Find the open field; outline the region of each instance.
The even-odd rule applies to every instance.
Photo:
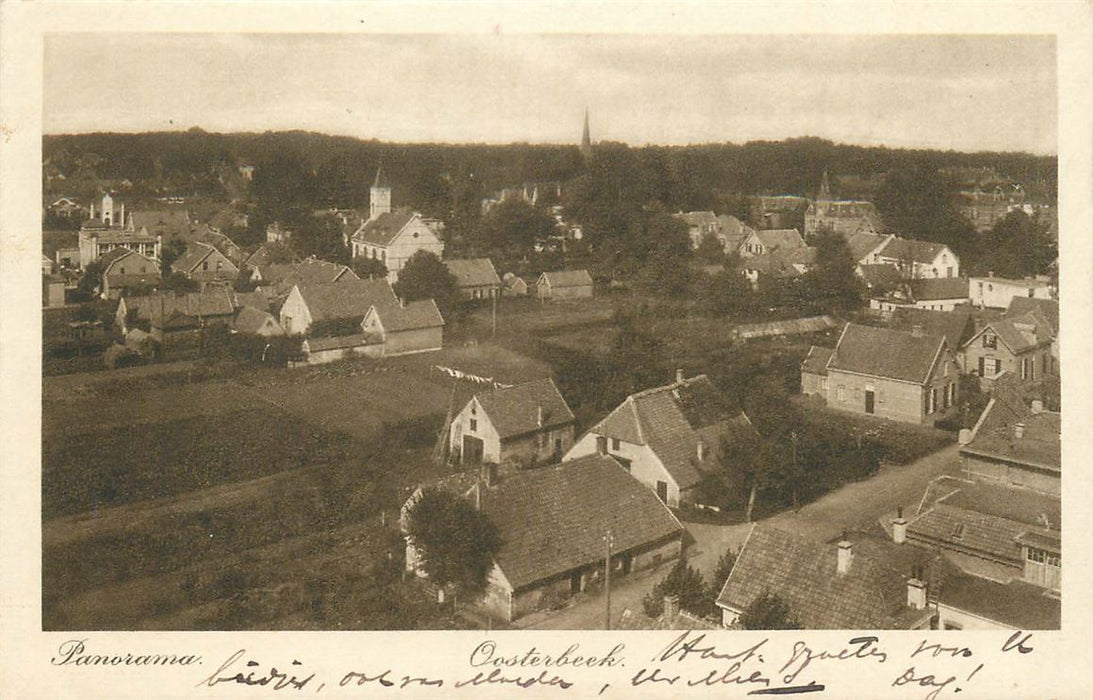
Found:
[[[495,346],[481,345],[410,357],[207,377],[188,384],[186,367],[167,378],[121,375],[118,381],[104,381],[101,374],[43,379],[43,624],[49,629],[334,628],[396,628],[405,623],[445,626],[434,609],[397,582],[397,510],[414,485],[444,472],[430,459],[435,430],[452,399],[454,379],[434,368],[435,364],[510,383],[551,375],[550,366]]]

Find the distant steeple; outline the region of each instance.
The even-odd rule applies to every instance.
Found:
[[[825,168],[823,174],[817,199],[819,201],[832,201],[828,171]]]
[[[369,206],[369,220],[374,220],[383,214],[391,212],[391,187],[383,173],[381,165],[377,170],[373,185],[370,189]]]
[[[590,137],[589,116],[588,110],[586,106],[584,121],[582,139],[579,149],[582,156],[586,159],[590,158],[592,154],[592,145]]]

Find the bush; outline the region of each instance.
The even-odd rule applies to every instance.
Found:
[[[793,615],[787,603],[774,593],[766,592],[755,599],[744,611],[741,615],[738,622],[745,630],[782,630],[801,629],[801,625]]]
[[[663,613],[663,602],[665,597],[671,595],[677,596],[680,609],[701,617],[707,617],[716,613],[715,596],[707,586],[700,572],[680,560],[662,581],[658,582],[642,601],[644,613],[650,617],[657,617]]]

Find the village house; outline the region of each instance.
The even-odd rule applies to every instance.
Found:
[[[236,311],[231,290],[222,288],[211,288],[202,292],[179,295],[164,293],[133,297],[121,297],[115,315],[115,323],[123,335],[128,335],[133,329],[147,327],[151,337],[160,344],[169,345],[174,351],[199,344],[204,330],[213,326],[232,326]]]
[[[293,251],[285,245],[277,243],[263,243],[252,253],[244,258],[242,268],[250,277],[256,268],[267,266],[279,261],[294,262],[299,262]]]
[[[528,284],[524,279],[512,272],[506,272],[502,278],[502,295],[518,297],[528,295]]]
[[[1013,297],[1003,317],[1019,323],[1031,324],[1035,325],[1041,333],[1049,334],[1052,338],[1051,354],[1054,361],[1048,370],[1057,372],[1059,357],[1059,345],[1058,341],[1059,327],[1059,302],[1054,299],[1043,299],[1023,297]]]
[[[584,298],[593,296],[593,282],[588,270],[576,270],[553,271],[541,273],[536,283],[536,296],[541,299],[561,299]]]
[[[760,276],[766,276],[779,279],[794,279],[802,276],[814,267],[816,259],[817,248],[805,246],[785,249],[777,249],[755,256],[748,256],[742,257],[739,266],[740,271],[753,286],[758,286]]]
[[[1015,297],[1023,297],[1049,300],[1055,298],[1055,290],[1049,279],[1043,278],[1028,278],[1017,280],[997,277],[990,274],[986,277],[970,277],[970,298],[973,305],[980,308],[1007,308]]]
[[[314,255],[302,261],[284,264],[275,263],[255,266],[251,273],[251,280],[266,286],[271,286],[286,295],[294,285],[305,286],[327,284],[342,281],[351,281],[360,279],[348,266],[316,259]]]
[[[947,563],[940,556],[905,543],[897,543],[878,533],[846,533],[835,543],[823,543],[774,525],[753,524],[737,556],[735,564],[716,601],[722,612],[722,624],[726,627],[739,627],[739,617],[763,594],[774,594],[787,605],[789,616],[805,629],[929,629],[933,615],[928,594],[928,582],[938,570],[947,571]]]
[[[959,307],[969,305],[968,280],[964,278],[924,278],[903,280],[883,293],[870,297],[870,308],[884,312],[893,312],[897,310],[907,308],[940,311],[951,311]],[[881,264],[869,267],[882,267]]]
[[[359,326],[371,307],[377,303],[390,302],[397,305],[398,300],[386,280],[363,280],[353,278],[320,284],[294,284],[281,309],[279,321],[286,334],[308,335],[317,323],[340,326],[337,330],[360,334]],[[321,335],[345,335],[345,333],[323,333]]]
[[[703,239],[711,235],[719,241],[725,254],[731,254],[738,251],[746,239],[755,232],[754,229],[733,216],[728,214],[716,215],[711,211],[693,211],[674,215],[687,225],[692,249],[697,249],[701,244]]]
[[[619,406],[580,437],[564,459],[569,460],[592,454],[606,454],[617,460],[631,476],[655,492],[664,503],[674,507],[689,503],[697,503],[701,498],[697,490],[705,477],[715,473],[719,478],[724,472],[718,461],[722,437],[735,426],[751,426],[743,412],[731,410],[705,374],[686,379],[677,371],[676,381],[668,385],[632,394]]]
[[[452,420],[449,432],[449,446],[452,459],[467,465],[510,462],[526,466],[557,462],[572,447],[574,439],[574,416],[552,380],[546,378],[509,387],[497,388],[474,395]]]
[[[109,299],[117,299],[127,292],[134,291],[151,291],[161,280],[160,266],[158,261],[125,248],[116,248],[99,258],[103,266],[100,287],[101,297]]]
[[[486,258],[470,259],[446,260],[442,262],[455,279],[458,293],[461,299],[470,300],[494,298],[498,295],[501,287],[501,281],[490,259]]]
[[[738,248],[740,255],[744,257],[759,256],[777,251],[787,251],[806,248],[805,243],[796,229],[772,229],[758,231],[750,230]]]
[[[195,241],[190,243],[186,250],[171,265],[172,271],[182,275],[198,283],[203,290],[208,285],[219,285],[230,284],[239,275],[239,269],[231,260],[215,247],[207,243]]]
[[[145,227],[134,227],[132,218],[126,223],[124,203],[116,206],[113,199],[108,192],[102,198],[100,208],[97,213],[93,202],[90,208],[90,219],[82,224],[78,235],[79,267],[85,268],[93,262],[114,249],[123,248],[155,260],[160,259],[162,238],[161,234],[150,232]]]
[[[680,557],[684,527],[654,494],[626,474],[612,457],[593,454],[557,465],[502,474],[492,464],[482,468],[486,475],[461,493],[498,528],[502,543],[494,560],[481,610],[495,619],[511,622],[534,611],[556,607],[574,594],[601,586],[605,564],[611,567],[613,580]],[[422,576],[418,568],[419,557],[411,540],[407,542],[406,567]],[[418,489],[403,507],[404,518],[422,491]],[[610,562],[606,561],[604,538],[610,534],[612,544]],[[450,488],[465,486],[468,480],[449,478]]]
[[[353,257],[364,257],[382,262],[388,270],[388,281],[394,283],[405,262],[415,253],[422,249],[439,257],[443,257],[444,244],[436,230],[428,225],[420,214],[406,209],[392,210],[391,202],[392,188],[387,182],[380,167],[370,191],[369,216],[349,238]]]
[[[944,244],[902,238],[894,236],[889,236],[883,246],[871,253],[868,262],[893,264],[906,279],[954,278],[960,275],[959,258]]]
[[[1018,394],[1019,387],[1013,386],[1011,381],[997,390],[974,427],[968,432],[961,435],[960,458],[963,472],[970,478],[1000,482],[1058,496],[1061,492],[1061,413],[1044,410],[1042,401],[1034,400],[1028,406]]]
[[[380,356],[388,357],[440,350],[443,344],[443,331],[444,321],[433,298],[408,302],[400,300],[394,302],[385,299],[378,300],[370,307],[361,324],[366,343],[379,344],[381,348]]]
[[[826,391],[821,394],[830,408],[906,422],[925,424],[944,417],[957,406],[958,398],[959,365],[944,336],[927,334],[919,328],[909,332],[847,323],[834,350],[824,365],[824,373],[818,373],[816,366],[824,351],[818,351],[811,362],[802,365],[802,387],[826,387]]]
[[[959,349],[975,334],[976,326],[971,309],[965,308],[948,311],[940,311],[915,308],[899,308],[893,314],[889,322],[889,327],[900,330],[913,332],[916,327],[921,328],[927,335],[944,336],[949,347]]]
[[[716,215],[711,211],[694,211],[690,212],[680,212],[674,217],[684,222],[687,226],[692,249],[697,249],[705,237],[711,235],[716,236],[720,229]]]
[[[248,335],[255,335],[265,337],[274,337],[283,336],[284,332],[277,320],[272,314],[265,310],[248,305],[244,305],[239,307],[232,325],[233,332]]]
[[[809,200],[804,197],[793,195],[760,195],[752,198],[750,208],[749,219],[761,223],[761,227],[765,229],[773,229],[802,227],[804,214],[809,205]]]
[[[871,308],[880,309],[880,305],[874,305],[873,299],[886,299],[894,292],[901,290],[904,281],[901,273],[894,265],[883,263],[858,263],[855,268],[855,273],[865,284],[871,298]]]
[[[1031,316],[1020,316],[1015,318],[1002,318],[991,321],[978,330],[960,349],[964,371],[977,375],[984,389],[989,390],[996,379],[1006,372],[1023,381],[1034,382],[1056,372],[1057,368],[1052,353],[1053,336],[1050,329]]]

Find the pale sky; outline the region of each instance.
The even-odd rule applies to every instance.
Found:
[[[1057,152],[1055,37],[1022,35],[846,36],[818,35],[621,35],[113,34],[70,33],[46,35],[43,120],[45,133],[204,129],[208,131],[255,131],[297,129],[399,142],[573,143],[579,140],[584,108],[590,109],[593,139],[669,145],[816,136],[846,143],[963,150],[1017,150],[1049,155]]]

